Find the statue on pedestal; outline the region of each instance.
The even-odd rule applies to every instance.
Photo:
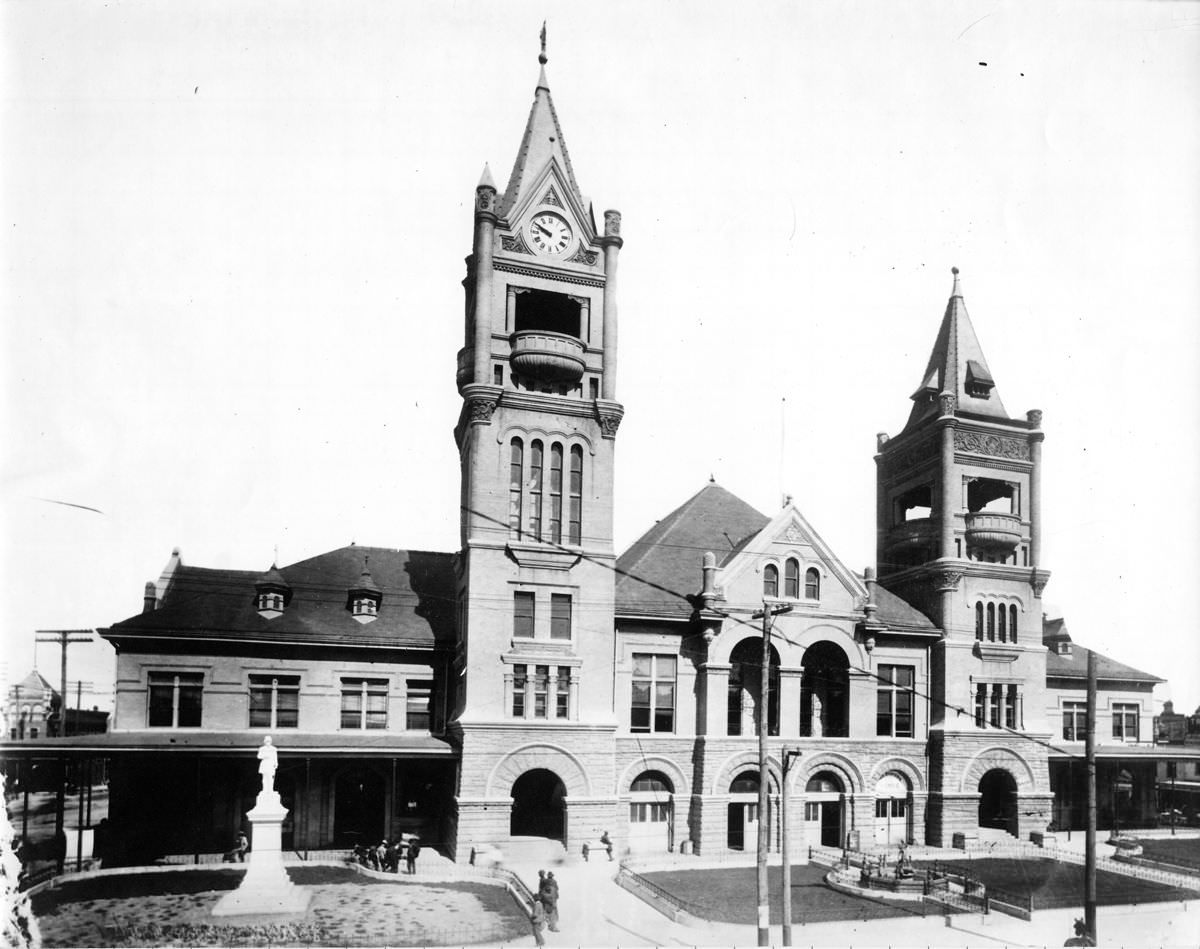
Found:
[[[262,792],[274,793],[274,779],[278,764],[278,751],[274,746],[270,735],[263,738],[263,745],[258,749],[257,756],[259,763],[258,771],[262,779]]]

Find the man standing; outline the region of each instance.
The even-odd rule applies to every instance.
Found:
[[[415,874],[415,870],[416,860],[420,852],[419,837],[414,835],[409,839],[407,850],[405,857],[408,875]]]
[[[559,919],[558,908],[559,887],[552,871],[542,876],[538,894],[545,909],[546,920],[550,931],[559,932],[558,923]]]

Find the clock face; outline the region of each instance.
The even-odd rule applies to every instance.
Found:
[[[561,254],[567,249],[572,238],[572,230],[567,221],[558,214],[551,212],[540,212],[531,219],[528,229],[529,235],[534,247],[542,253],[551,254]]]

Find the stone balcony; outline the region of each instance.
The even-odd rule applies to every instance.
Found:
[[[895,525],[887,533],[887,548],[892,551],[901,551],[932,546],[935,539],[935,530],[933,518],[917,518]]]
[[[510,365],[513,372],[522,376],[569,385],[576,383],[582,378],[585,369],[584,346],[582,341],[572,336],[540,330],[525,330],[514,333],[510,338]]]
[[[1004,513],[978,512],[966,514],[966,537],[968,545],[990,551],[1003,552],[1012,552],[1020,542],[1022,535],[1020,515]]]

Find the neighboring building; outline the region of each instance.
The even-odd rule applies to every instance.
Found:
[[[19,683],[10,688],[5,703],[5,717],[10,741],[18,742],[60,737],[63,711],[61,696],[37,670],[33,670]],[[104,733],[107,727],[108,713],[94,709],[68,708],[66,712],[67,734],[74,735]]]
[[[1041,412],[1009,417],[967,314],[957,276],[906,426],[895,438],[878,437],[877,563],[860,574],[840,561],[793,502],[768,516],[710,482],[617,557],[612,541],[614,448],[624,408],[617,398],[617,264],[622,245],[620,213],[606,210],[599,226],[576,181],[543,70],[511,176],[502,194],[486,169],[475,193],[474,251],[467,263],[464,345],[457,362],[462,503],[458,554],[348,547],[263,572],[185,566],[176,550],[158,582],[147,585],[142,613],[100,631],[117,649],[116,706],[110,735],[62,741],[60,754],[110,759],[112,823],[130,858],[226,848],[258,790],[254,751],[268,733],[280,748],[277,786],[290,813],[284,845],[308,850],[414,831],[462,861],[478,846],[527,835],[556,838],[573,851],[608,830],[622,850],[752,850],[760,819],[778,845],[780,781],[789,781],[791,846],[930,842],[1036,832],[1072,812],[1074,735],[1058,740],[1079,686],[1065,631],[1043,626],[1041,594],[1050,576],[1041,562]],[[1112,662],[1104,698],[1126,751],[1151,734],[1150,695],[1156,679]],[[789,607],[775,618],[765,667],[760,609]],[[756,729],[761,718],[768,732],[769,774],[759,775]],[[1143,809],[1145,778],[1139,767],[1129,801]],[[758,814],[757,790],[767,780],[771,813]],[[801,753],[785,777],[779,765],[788,749]],[[771,697],[758,709],[763,674]]]

